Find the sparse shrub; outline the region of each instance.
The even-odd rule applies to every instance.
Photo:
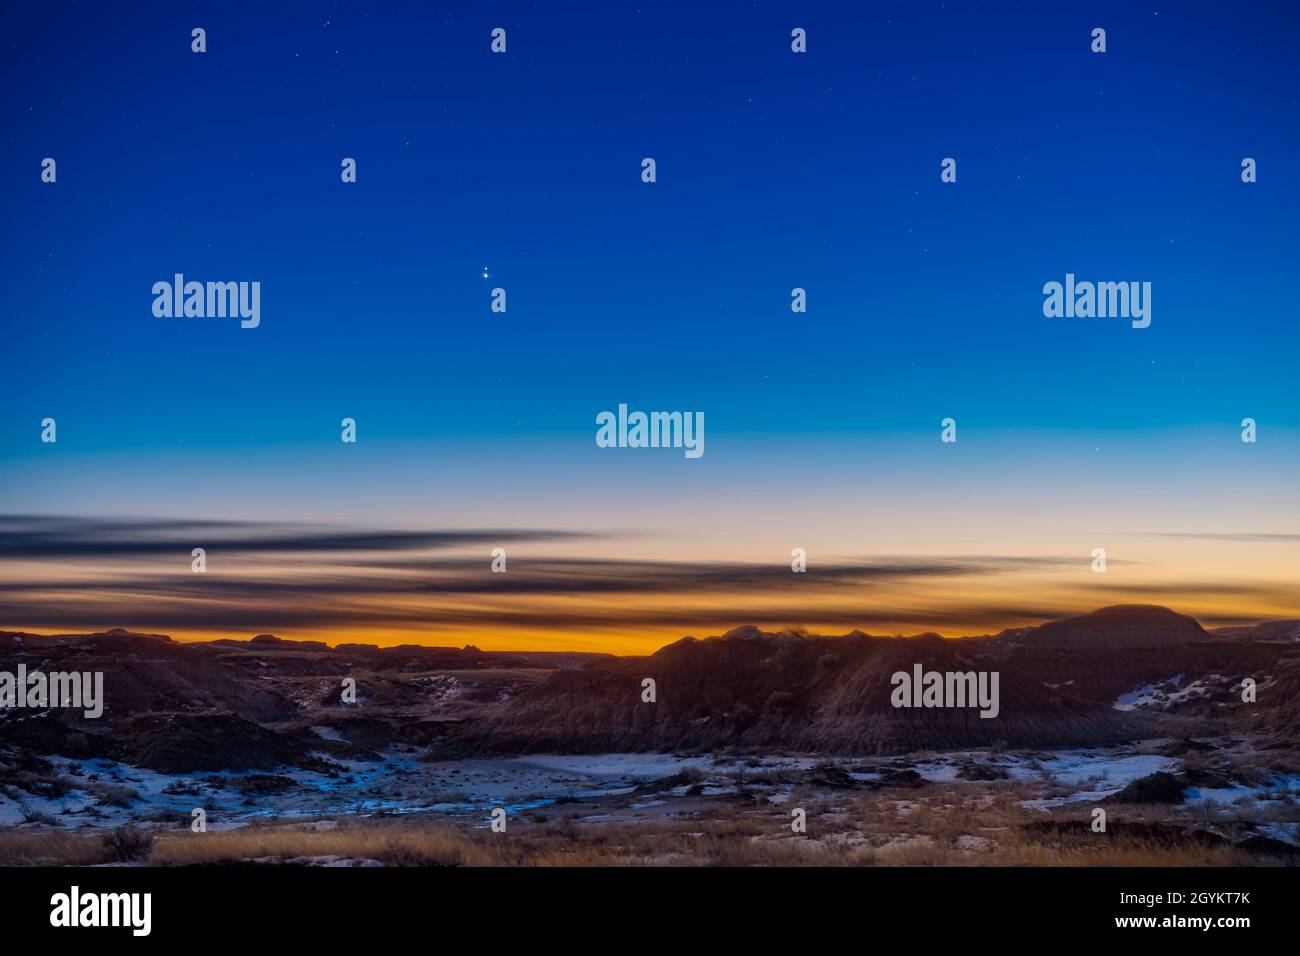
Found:
[[[956,772],[958,779],[973,781],[990,781],[1007,779],[1008,775],[1006,770],[994,764],[985,764],[973,762],[968,762],[961,765]]]
[[[31,805],[29,801],[25,799],[19,799],[18,804],[19,810],[25,823],[35,823],[47,825],[57,825],[58,821],[49,815],[36,810]]]
[[[100,803],[104,805],[122,808],[129,808],[134,800],[140,800],[140,794],[133,788],[111,784],[100,784],[95,789]]]
[[[840,661],[839,655],[833,652],[828,652],[821,655],[817,661],[817,667],[819,671],[824,672],[834,671],[839,667]]]
[[[1138,803],[1175,804],[1183,802],[1187,785],[1172,774],[1158,771],[1149,775],[1133,780],[1119,792],[1105,799],[1106,803]]]
[[[414,835],[408,838],[396,837],[390,838],[386,843],[379,858],[387,865],[402,867],[428,867],[461,866],[464,861],[462,849],[454,839],[442,839],[420,835]]]
[[[150,832],[129,825],[113,829],[103,837],[104,848],[109,851],[117,862],[132,862],[147,858],[154,844],[154,835]]]
[[[297,782],[291,778],[282,775],[262,774],[253,774],[233,782],[235,788],[244,795],[277,795],[295,789],[299,786]]]
[[[59,777],[42,773],[35,773],[30,772],[20,774],[15,782],[23,789],[34,795],[50,799],[56,799],[65,795],[72,789],[68,783]]]
[[[768,713],[784,712],[792,706],[795,700],[795,695],[788,691],[779,690],[771,693],[765,704],[764,710]]]

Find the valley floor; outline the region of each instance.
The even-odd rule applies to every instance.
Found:
[[[421,865],[1292,865],[1300,861],[1300,753],[1242,739],[1205,741],[1150,740],[1134,746],[1096,750],[920,753],[892,758],[830,759],[789,755],[729,756],[653,754],[551,755],[428,763],[417,748],[391,749],[375,761],[331,761],[319,770],[284,769],[271,773],[165,775],[105,760],[43,759],[0,787],[0,865],[76,864]],[[490,828],[495,809],[505,810],[505,833]],[[201,810],[207,832],[191,831],[196,809]],[[1098,808],[1105,811],[1105,831],[1095,829]]]

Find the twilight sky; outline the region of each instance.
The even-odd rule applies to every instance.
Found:
[[[285,637],[638,651],[749,622],[836,631],[980,633],[1118,602],[1164,603],[1214,624],[1300,615],[1300,185],[1300,15],[1295,4],[1067,4],[524,4],[81,4],[18,2],[0,40],[5,375],[0,404],[0,627],[52,630],[129,626],[189,637],[273,632]],[[596,448],[595,415],[623,402],[635,409],[703,411],[707,451]],[[194,280],[261,282],[261,326],[225,319],[153,317],[151,286],[179,272]],[[1070,272],[1085,280],[1151,282],[1152,321],[1044,318],[1042,286]],[[793,547],[808,550],[808,574],[790,573]],[[208,549],[208,572],[190,572],[191,548]],[[507,549],[508,572],[489,572],[491,548]],[[340,182],[341,158],[357,158],[358,182]],[[808,29],[808,53],[790,52],[793,27]],[[808,313],[790,312],[793,287],[808,289]],[[343,417],[358,421],[357,444],[338,440]],[[939,182],[942,158],[958,160],[957,183]],[[1241,443],[1242,418],[1257,419],[1259,442]],[[508,30],[506,54],[488,51],[495,26]],[[957,419],[957,444],[939,442],[943,418]],[[207,29],[207,53],[189,51],[194,26]],[[488,310],[496,286],[508,290],[507,313]],[[58,443],[41,443],[43,418],[57,419]],[[1258,160],[1258,183],[1240,181],[1245,156]],[[57,183],[41,182],[42,158],[57,159]],[[1107,53],[1089,51],[1096,26],[1107,29]],[[645,156],[657,159],[657,183],[639,178]],[[1107,548],[1107,573],[1090,570],[1095,547]]]

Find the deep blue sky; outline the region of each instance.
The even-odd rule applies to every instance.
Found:
[[[3,74],[7,396],[0,414],[0,455],[13,455],[48,413],[85,447],[227,444],[302,439],[352,414],[370,437],[476,433],[570,433],[587,444],[594,413],[617,403],[707,410],[713,432],[870,432],[927,428],[957,411],[970,425],[1127,428],[1234,422],[1244,414],[1295,426],[1298,268],[1296,4],[1244,4],[1232,15],[1196,4],[848,4],[574,5],[289,4],[135,5],[20,3],[7,18]],[[1041,315],[1041,284],[1070,270],[1082,277],[1152,281],[1153,326],[1140,332],[1122,322],[1050,321]],[[150,285],[179,271],[194,279],[260,279],[263,325],[152,318]],[[507,316],[489,313],[487,287],[502,284],[511,298]],[[789,52],[790,27],[809,29],[809,54]],[[359,183],[339,183],[340,157],[358,158]],[[489,30],[508,28],[509,53],[489,54]],[[789,290],[809,289],[809,314],[790,314]],[[938,182],[942,157],[958,158],[958,184]],[[1256,157],[1261,181],[1242,185],[1239,161]],[[658,159],[659,182],[639,182],[641,157]],[[38,181],[45,155],[60,163],[55,187]],[[1089,31],[1107,28],[1109,52],[1090,54]],[[207,28],[209,52],[190,53],[189,30]]]
[[[935,591],[848,589],[817,617],[798,602],[755,617],[749,592],[699,621],[804,620],[971,633],[1125,600],[1160,600],[1212,620],[1294,615],[1300,515],[1300,305],[1300,15],[1296,3],[750,4],[22,3],[7,8],[0,54],[5,363],[0,410],[0,513],[343,522],[374,528],[572,528],[580,538],[510,538],[512,561],[563,551],[587,559],[788,563],[792,546],[806,547],[815,567],[832,555],[1029,556],[1061,571],[1052,581],[1019,578],[1015,559],[959,595],[940,574]],[[188,572],[192,531],[183,523],[160,553],[133,567],[95,557],[83,568],[40,568],[144,588],[138,603],[79,606],[40,588],[2,611],[0,625],[66,627],[101,621],[254,628],[255,608],[225,619],[147,591],[147,581]],[[706,456],[595,448],[595,415],[619,404],[706,414]],[[261,327],[245,331],[236,320],[154,318],[152,285],[178,272],[197,281],[260,281]],[[1043,317],[1041,287],[1071,271],[1086,280],[1151,282],[1153,323]],[[683,596],[650,588],[612,615],[654,630],[646,645],[680,634]],[[241,570],[303,577],[320,558],[309,554]],[[348,606],[389,606],[331,580],[325,593]],[[1105,591],[1087,563],[1095,546],[1113,549]],[[212,581],[230,582],[238,557],[214,548]],[[960,444],[939,443],[939,421],[958,419]],[[508,53],[489,53],[491,28],[508,29]],[[339,182],[343,156],[359,161],[359,183]],[[1257,446],[1238,440],[1245,416],[1260,422]],[[359,422],[359,444],[338,441],[345,415]],[[489,312],[489,289],[507,289],[509,312]],[[44,417],[59,421],[58,445],[39,443]],[[808,289],[809,312],[790,313],[792,287]],[[789,51],[794,26],[808,29],[809,53]],[[940,182],[940,160],[958,159],[958,183]],[[1108,30],[1108,53],[1090,53],[1092,28]],[[58,160],[58,183],[39,181],[44,156]],[[488,573],[475,537],[466,574]],[[1258,160],[1259,182],[1240,182],[1244,156]],[[658,160],[658,183],[640,182],[644,156]],[[208,52],[190,52],[194,26],[207,29]],[[7,553],[27,572],[21,535]],[[547,620],[547,640],[575,622]]]

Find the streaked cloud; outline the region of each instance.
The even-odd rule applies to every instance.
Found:
[[[1267,582],[1131,580],[1112,572],[1145,568],[1145,562],[1111,560],[1112,575],[1088,575],[1086,557],[1075,555],[874,556],[812,562],[807,574],[793,574],[785,561],[642,560],[595,553],[614,542],[626,547],[635,534],[563,528],[486,528],[397,529],[232,520],[94,519],[9,515],[0,517],[0,628],[80,630],[121,626],[185,636],[245,635],[265,631],[337,642],[403,632],[403,640],[460,640],[498,646],[528,634],[531,642],[565,646],[578,635],[598,635],[616,650],[651,649],[684,634],[718,633],[744,623],[812,628],[827,632],[913,633],[932,630],[951,635],[990,632],[1135,600],[1152,603],[1213,600],[1219,622],[1247,621],[1252,615],[1222,611],[1252,603],[1263,608],[1286,608],[1295,598]],[[507,547],[510,569],[502,575],[490,571],[490,550]],[[190,549],[207,548],[209,567],[204,575],[190,572]]]
[[[604,537],[586,532],[530,529],[370,530],[262,522],[203,520],[130,520],[112,521],[72,519],[59,517],[0,515],[0,558],[33,559],[174,554],[179,547],[218,547],[228,552],[251,553],[329,552],[428,549],[443,549],[490,542],[550,541]]]

